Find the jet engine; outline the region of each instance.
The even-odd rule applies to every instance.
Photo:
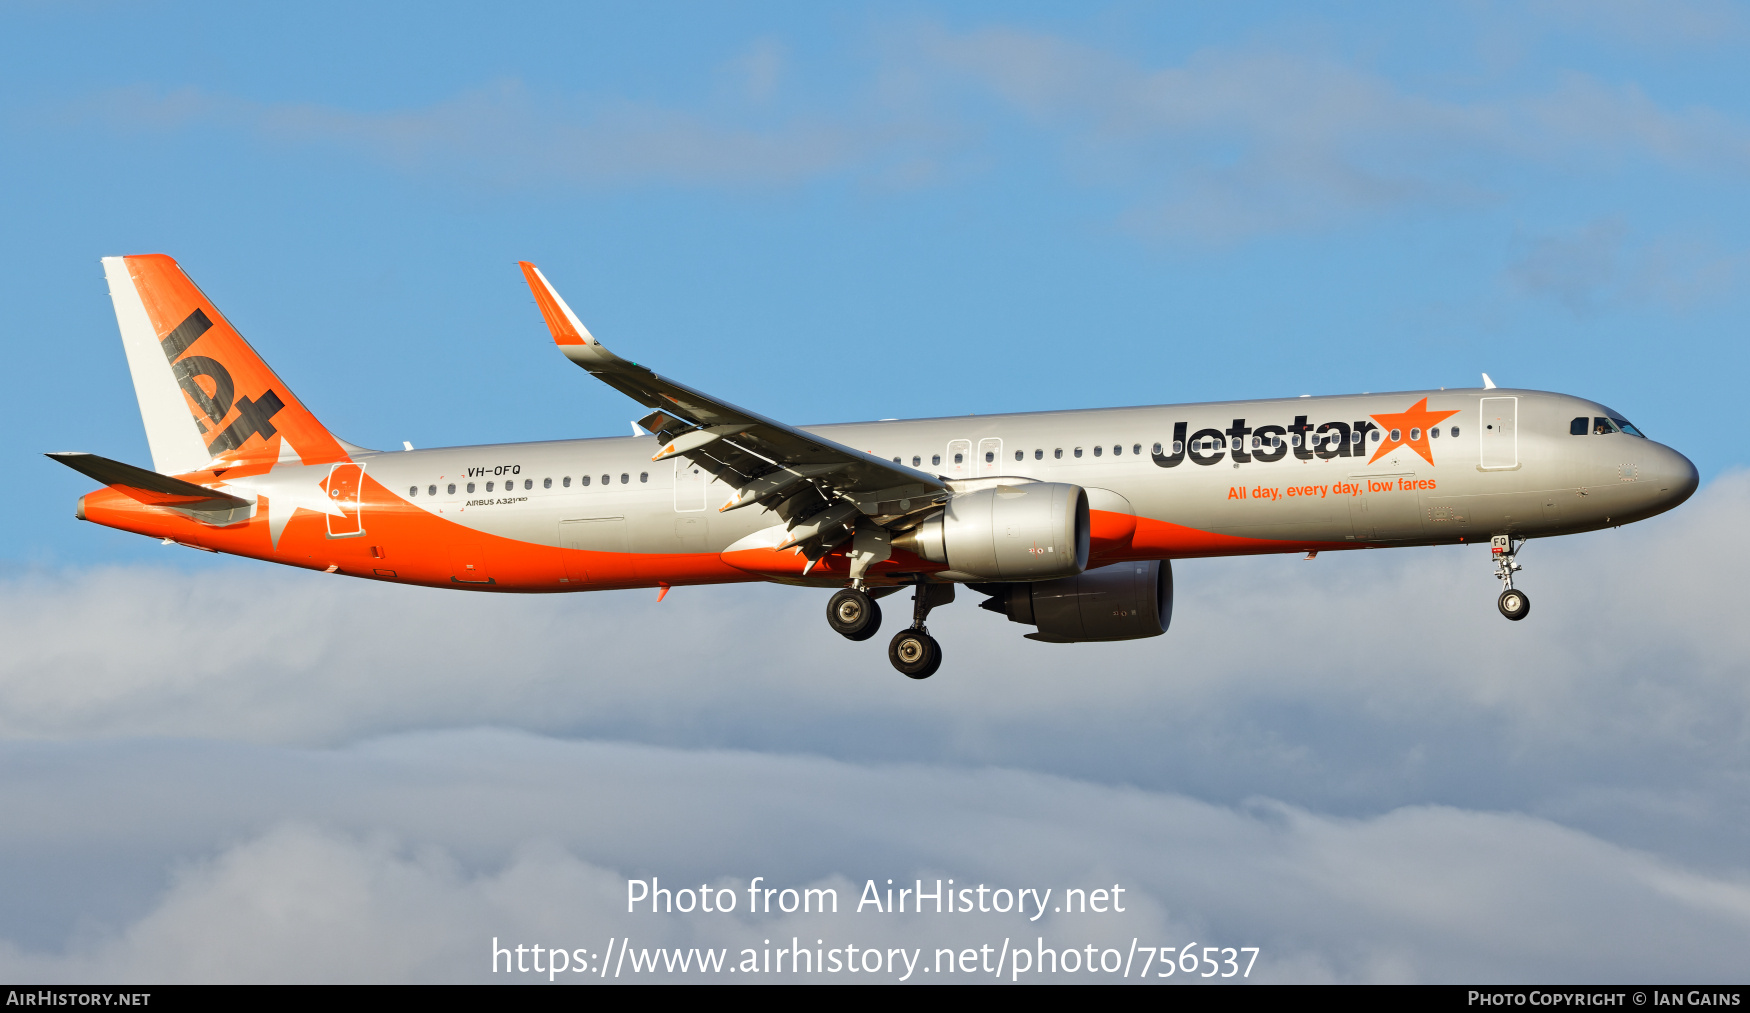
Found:
[[[914,528],[894,537],[891,544],[930,561],[948,564],[947,578],[1021,580],[1073,575],[1085,569],[1089,558],[1090,530],[1088,498],[1082,487],[1060,483],[1029,482],[997,485],[953,496],[941,511]]]
[[[1055,643],[1140,639],[1164,634],[1170,623],[1173,600],[1173,584],[1169,560],[1113,564],[1055,580],[1008,584],[969,584],[972,589],[992,596],[980,607],[1006,615],[1011,621],[1036,626],[1038,632],[1027,635],[1029,639]]]

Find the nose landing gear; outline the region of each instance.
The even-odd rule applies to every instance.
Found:
[[[1492,538],[1491,550],[1496,566],[1495,576],[1504,582],[1504,589],[1497,600],[1498,609],[1505,618],[1512,621],[1522,620],[1530,613],[1530,597],[1513,586],[1513,574],[1523,568],[1516,561],[1517,552],[1523,548],[1525,539],[1516,539],[1509,535],[1497,535]]]

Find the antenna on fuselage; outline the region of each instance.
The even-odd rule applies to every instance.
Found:
[[[1483,379],[1484,389],[1496,389],[1497,386],[1486,372],[1481,374]]]

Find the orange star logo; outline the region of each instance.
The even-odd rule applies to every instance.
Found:
[[[1452,415],[1458,414],[1457,410],[1438,412],[1428,410],[1426,396],[1404,413],[1371,415],[1384,431],[1384,438],[1380,447],[1369,460],[1370,464],[1397,447],[1406,446],[1417,453],[1430,464],[1434,464],[1428,439],[1428,430]]]

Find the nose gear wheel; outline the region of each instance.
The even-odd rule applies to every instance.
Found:
[[[1513,574],[1523,568],[1516,560],[1517,553],[1524,547],[1525,539],[1516,539],[1508,534],[1492,537],[1490,550],[1496,565],[1495,576],[1504,583],[1504,589],[1497,600],[1498,611],[1510,621],[1520,621],[1530,613],[1530,596],[1514,587]]]

